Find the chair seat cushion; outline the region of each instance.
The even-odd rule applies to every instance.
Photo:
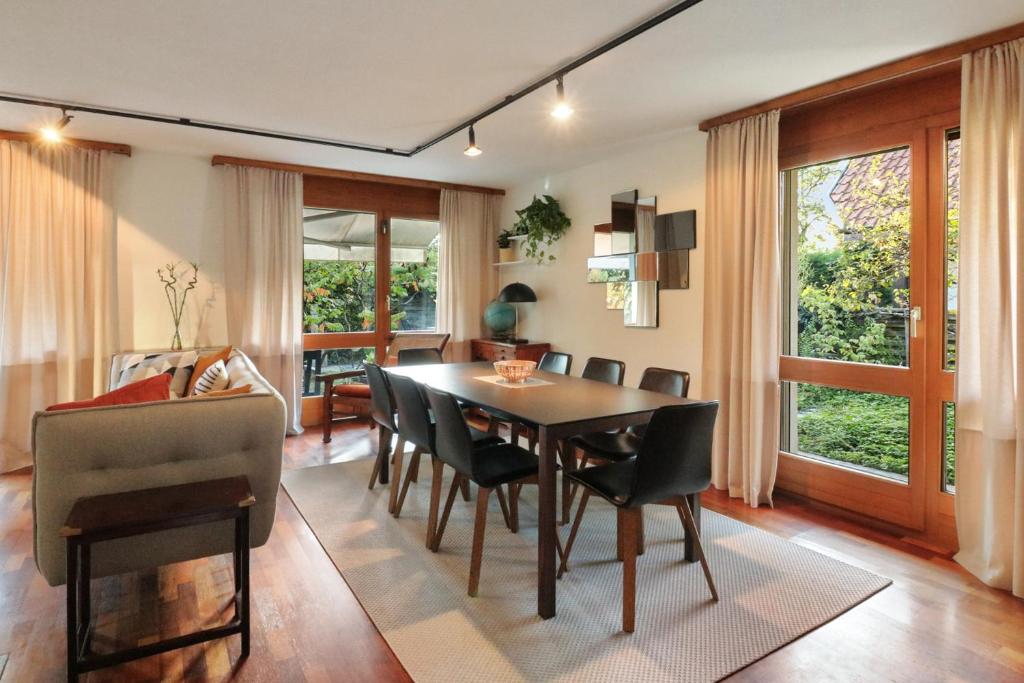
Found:
[[[475,465],[475,470],[472,478],[477,485],[487,488],[492,488],[496,486],[537,474],[539,466],[537,457],[528,451],[520,447],[505,443],[482,448],[474,455]]]
[[[570,440],[571,444],[591,454],[603,459],[617,462],[632,459],[640,448],[641,438],[631,432],[616,433],[596,432],[575,437]]]
[[[371,395],[369,384],[355,383],[336,384],[332,388],[332,395],[354,398],[364,398],[369,399]]]
[[[581,484],[616,505],[623,505],[628,501],[633,484],[636,460],[610,463],[571,472],[566,475],[571,480]]]

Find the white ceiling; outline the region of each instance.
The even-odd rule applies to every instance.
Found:
[[[274,2],[187,0],[149,4],[131,0],[0,0],[0,91],[349,141],[408,148],[433,136],[567,61],[674,3],[655,0],[517,0],[374,1],[294,0]],[[477,124],[478,143],[486,153],[472,160],[461,154],[466,138],[460,134],[411,159],[83,114],[77,115],[68,132],[72,136],[129,143],[138,147],[195,154],[222,154],[498,186],[585,163],[639,138],[693,126],[702,119],[949,42],[1024,21],[1022,0],[707,0],[570,74],[565,87],[578,114],[565,123],[547,116],[555,92],[552,85]],[[30,130],[55,117],[53,110],[0,103],[0,129]]]

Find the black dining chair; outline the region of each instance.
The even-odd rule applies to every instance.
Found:
[[[701,543],[699,529],[690,504],[696,496],[710,486],[713,430],[718,410],[717,401],[661,407],[655,411],[644,434],[635,458],[583,469],[566,475],[584,489],[574,521],[562,555],[558,574],[560,578],[568,569],[568,560],[590,496],[596,493],[617,508],[617,525],[618,553],[623,562],[623,631],[633,632],[635,627],[636,563],[642,507],[648,504],[670,504],[675,506],[700,563],[713,600],[718,601],[718,593]]]
[[[468,593],[475,597],[478,591],[489,497],[492,491],[496,492],[507,524],[509,516],[501,486],[529,477],[536,476],[538,472],[538,458],[524,449],[508,442],[474,449],[471,433],[457,401],[452,395],[427,387],[425,391],[435,418],[435,442],[436,446],[431,495],[431,515],[435,517],[440,498],[444,464],[451,466],[455,473],[431,548],[435,552],[439,549],[460,481],[469,480],[477,485],[477,503],[472,547]]]
[[[537,366],[539,370],[563,375],[567,375],[570,373],[573,357],[572,355],[564,352],[548,351],[543,354]]]
[[[591,356],[588,360],[582,372],[583,378],[622,386],[625,374],[625,364],[620,361]]]
[[[370,417],[378,426],[379,438],[377,455],[369,483],[369,489],[373,489],[378,477],[381,484],[388,484],[388,471],[387,464],[390,453],[392,437],[397,431],[395,420],[395,405],[390,383],[386,374],[379,365],[372,363],[365,363],[365,369],[370,392]]]
[[[398,351],[397,360],[399,366],[406,366],[432,364],[439,364],[444,362],[441,351],[435,348],[406,348]]]
[[[396,425],[399,437],[393,462],[392,485],[388,509],[395,517],[399,517],[411,482],[417,481],[421,458],[424,453],[433,456],[435,445],[435,425],[429,410],[423,386],[410,378],[392,373],[389,377],[397,411]],[[505,443],[500,437],[469,426],[473,447],[478,448]],[[405,444],[412,444],[414,448],[403,482],[401,474]],[[428,520],[428,529],[426,543],[428,548],[433,536],[435,520]],[[468,500],[468,482],[463,489],[464,497]]]

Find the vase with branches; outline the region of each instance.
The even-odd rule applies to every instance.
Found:
[[[183,348],[180,332],[180,324],[188,294],[197,285],[199,264],[192,262],[187,265],[191,267],[191,273],[189,267],[182,267],[182,262],[177,262],[157,269],[157,276],[163,284],[165,293],[171,312],[174,325],[174,333],[171,344],[172,350],[179,350]]]

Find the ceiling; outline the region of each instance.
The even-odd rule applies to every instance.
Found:
[[[432,137],[555,68],[674,3],[654,0],[518,0],[375,1],[301,0],[274,2],[183,0],[167,3],[108,0],[70,3],[57,0],[4,0],[0,9],[0,91],[404,149]],[[565,123],[548,117],[555,87],[546,87],[477,124],[477,141],[485,153],[474,159],[461,155],[466,136],[460,134],[410,159],[78,113],[69,130],[69,135],[191,154],[221,154],[502,187],[592,161],[637,139],[695,126],[700,120],[900,57],[1023,21],[1024,5],[1020,0],[775,0],[705,0],[693,8],[580,68],[565,78],[567,93],[577,113]],[[0,103],[0,129],[30,130],[58,116],[53,110]]]

